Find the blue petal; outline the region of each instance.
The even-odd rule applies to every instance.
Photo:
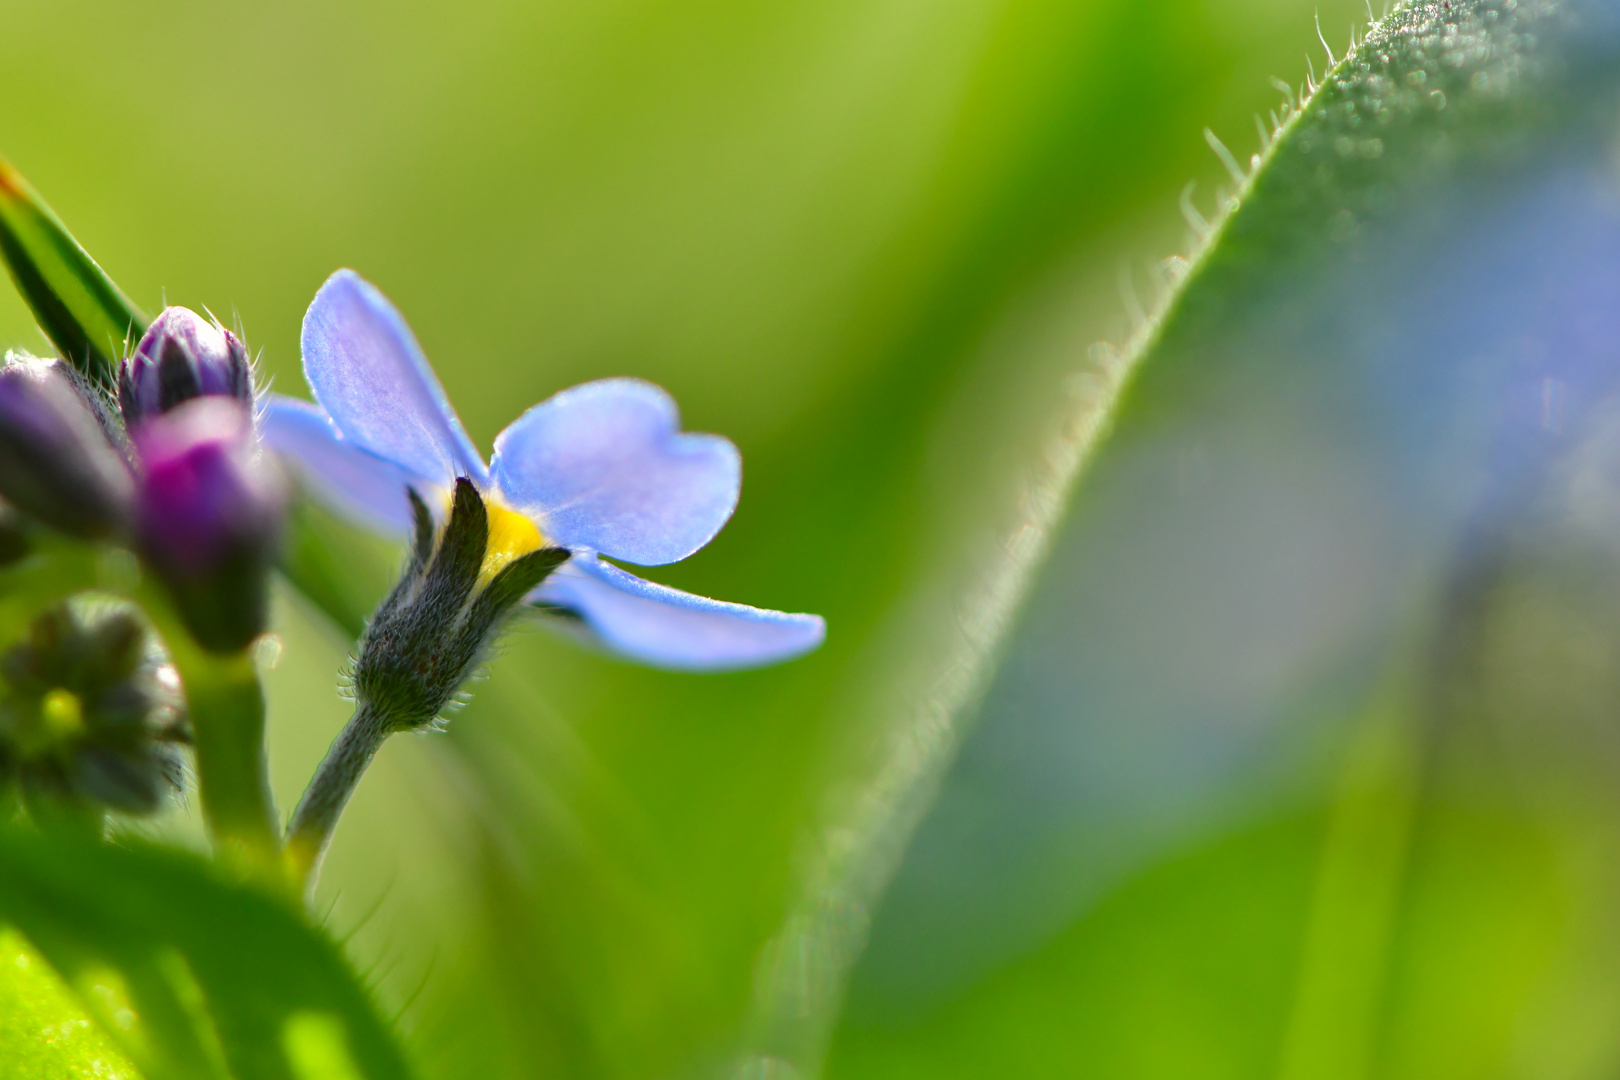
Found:
[[[820,616],[777,612],[707,599],[643,580],[581,551],[564,564],[530,597],[532,602],[559,608],[578,617],[589,634],[610,650],[650,666],[687,671],[719,671],[762,666],[794,658],[819,647],[825,636],[825,622]]]
[[[641,565],[657,565],[681,560],[710,541],[734,512],[740,487],[741,459],[735,447],[721,436],[679,433],[677,406],[664,390],[641,380],[618,378],[587,383],[562,392],[529,410],[497,436],[491,474],[504,500],[535,519],[552,544],[590,549]]]
[[[274,394],[266,397],[259,425],[264,442],[293,466],[308,490],[327,506],[362,525],[390,535],[407,535],[412,522],[405,487],[414,485],[426,498],[435,484],[414,476],[350,443],[337,434],[324,411],[308,402]]]
[[[408,326],[383,294],[350,270],[339,270],[326,281],[312,302],[303,322],[302,349],[305,374],[316,398],[347,441],[414,474],[448,487],[457,476],[468,476],[481,485],[488,479],[480,456],[464,432]]]

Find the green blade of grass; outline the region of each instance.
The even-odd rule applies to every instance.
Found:
[[[116,286],[21,174],[0,158],[0,255],[39,325],[61,354],[95,382],[110,387],[117,361],[150,322],[147,316]]]

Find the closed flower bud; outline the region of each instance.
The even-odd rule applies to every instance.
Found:
[[[111,440],[86,387],[63,362],[9,354],[0,370],[0,495],[25,514],[67,534],[87,540],[121,532],[126,523],[133,485],[128,467]]]
[[[132,433],[142,466],[136,506],[136,545],[144,561],[170,590],[180,614],[199,643],[214,652],[233,652],[245,647],[265,628],[268,608],[268,576],[280,534],[285,498],[284,480],[271,459],[260,453],[248,409],[228,397],[202,397],[179,406],[136,427]]]
[[[0,784],[15,784],[31,804],[46,801],[145,813],[159,808],[165,794],[179,789],[183,778],[179,746],[190,739],[181,717],[177,678],[155,653],[146,629],[131,611],[116,609],[87,610],[62,605],[35,619],[24,641],[0,654]]]
[[[253,399],[252,373],[247,351],[239,339],[214,320],[206,319],[183,307],[167,307],[146,331],[133,354],[119,366],[119,402],[126,424],[131,425],[161,414],[186,401],[203,396],[224,396],[250,407]]]

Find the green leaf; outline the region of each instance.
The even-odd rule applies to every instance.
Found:
[[[144,846],[112,847],[79,835],[41,835],[0,830],[0,917],[18,927],[61,974],[103,1029],[150,1080],[232,1077],[236,1080],[405,1080],[411,1072],[366,992],[358,985],[336,947],[275,898],[222,880],[213,868],[190,855]]]
[[[115,365],[149,324],[149,318],[137,308],[100,268],[28,182],[4,160],[0,158],[0,254],[41,329],[61,353],[91,379],[109,387],[113,383]]]
[[[1620,19],[1612,4],[1437,0],[1405,6],[1334,63],[1240,184],[1241,203],[1212,230],[1192,212],[1188,224],[1211,242],[1121,354],[1101,349],[1083,382],[1122,393],[1089,393],[1080,431],[1105,420],[1106,438],[1050,491],[1050,552],[976,681],[947,714],[961,745],[918,725],[939,749],[904,792],[940,790],[877,914],[831,1054],[831,1076],[975,1076],[991,1066],[1022,1075],[1365,1077],[1607,1073],[1620,1066],[1620,1049],[1580,1003],[1620,998],[1620,892],[1608,870],[1620,856],[1611,719],[1620,708],[1620,520],[1619,211],[1611,124],[1620,84]],[[1237,849],[1302,813],[1323,818],[1257,866]],[[886,885],[847,875],[868,903]]]
[[[133,1068],[94,1025],[70,990],[37,952],[11,929],[0,929],[0,1059],[6,1066],[5,1075],[12,1080],[71,1080],[82,1077],[96,1077],[105,1080],[139,1080]]]

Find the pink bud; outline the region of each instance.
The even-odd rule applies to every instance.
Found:
[[[285,501],[284,479],[272,461],[260,452],[249,412],[232,397],[196,397],[138,425],[131,433],[142,465],[136,512],[136,546],[148,565],[168,586],[197,641],[213,651],[228,652],[247,646],[264,628],[267,615],[267,578],[279,536]]]

